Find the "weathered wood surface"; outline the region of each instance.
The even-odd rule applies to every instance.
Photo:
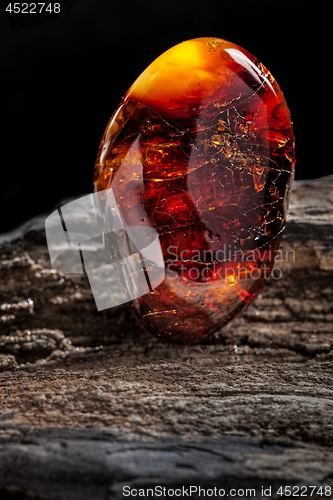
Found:
[[[255,488],[259,499],[262,486],[272,486],[272,497],[278,486],[300,484],[333,485],[333,175],[322,179],[295,182],[291,198],[290,213],[283,240],[281,260],[276,265],[282,272],[281,279],[271,279],[244,314],[203,344],[187,347],[162,344],[143,329],[129,304],[97,313],[86,278],[82,275],[64,275],[51,269],[43,231],[43,218],[36,219],[8,235],[0,236],[0,369],[0,499],[18,499],[77,500],[123,498],[122,487],[166,485],[172,487],[191,485],[226,488]]]

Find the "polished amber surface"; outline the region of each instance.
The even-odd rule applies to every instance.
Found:
[[[294,170],[294,138],[290,114],[282,92],[269,71],[253,56],[235,44],[217,38],[198,38],[177,45],[158,57],[140,76],[130,88],[114,113],[104,133],[96,161],[94,183],[97,191],[113,188],[124,224],[153,227],[158,232],[165,262],[165,279],[160,285],[133,302],[145,326],[162,339],[180,343],[193,343],[201,341],[226,324],[249,304],[269,277],[285,222],[290,186]]]

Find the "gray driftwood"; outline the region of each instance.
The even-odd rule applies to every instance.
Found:
[[[97,313],[87,281],[83,275],[64,275],[51,268],[45,241],[42,217],[30,221],[10,234],[0,236],[0,449],[0,499],[101,500],[124,498],[122,488],[126,485],[136,488],[163,486],[170,488],[194,485],[210,488],[255,488],[257,498],[261,498],[261,488],[273,487],[271,498],[282,498],[276,492],[281,485],[333,485],[333,175],[322,179],[295,182],[291,199],[290,214],[283,239],[281,261],[276,264],[282,271],[281,279],[271,279],[245,313],[203,344],[189,347],[164,345],[143,329],[129,304]],[[314,493],[311,498],[329,498]]]

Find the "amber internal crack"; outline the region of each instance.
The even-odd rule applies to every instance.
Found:
[[[94,181],[96,190],[101,191],[112,187],[125,224],[152,227],[158,232],[165,263],[165,280],[149,293],[133,302],[144,324],[161,339],[182,343],[200,342],[240,313],[253,299],[268,278],[274,262],[274,253],[279,246],[286,218],[290,188],[294,173],[295,157],[294,135],[289,111],[281,90],[269,71],[249,53],[232,43],[215,38],[200,38],[177,45],[163,54],[147,68],[131,87],[114,113],[104,133],[96,161]]]

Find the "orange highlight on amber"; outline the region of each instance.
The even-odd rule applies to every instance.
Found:
[[[94,181],[96,190],[100,191],[112,187],[125,225],[151,225],[158,232],[165,262],[165,281],[133,303],[145,326],[163,340],[181,343],[200,342],[226,324],[250,303],[269,277],[274,261],[274,252],[279,246],[286,218],[286,211],[295,162],[294,135],[289,111],[283,95],[273,76],[255,57],[233,43],[218,38],[199,38],[181,43],[168,50],[150,64],[133,84],[114,113],[103,136],[96,161]]]

